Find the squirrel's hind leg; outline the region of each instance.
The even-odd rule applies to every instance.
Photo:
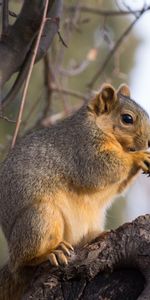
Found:
[[[23,266],[29,266],[39,264],[49,259],[52,265],[66,264],[71,250],[73,249],[71,245],[64,241],[64,222],[63,217],[61,213],[55,205],[54,208],[51,201],[48,202],[40,203],[26,209],[22,215],[16,221],[12,230],[9,242],[10,258],[10,269],[14,272],[18,269]]]

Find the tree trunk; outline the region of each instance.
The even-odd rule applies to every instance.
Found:
[[[79,299],[94,300],[99,299],[104,300],[132,300],[136,299],[141,300],[146,300],[150,299],[150,215],[146,215],[138,218],[131,223],[124,224],[116,230],[104,233],[90,244],[82,248],[75,249],[75,252],[73,253],[68,266],[63,268],[51,268],[48,262],[38,267],[33,278],[29,288],[22,300],[33,299],[39,300],[58,299],[62,299],[75,300]]]

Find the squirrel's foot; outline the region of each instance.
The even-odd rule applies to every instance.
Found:
[[[150,172],[150,152],[146,151],[145,152],[139,151],[140,152],[135,152],[135,154],[136,164],[145,172],[143,173],[149,174]]]
[[[65,241],[62,241],[58,246],[58,247],[51,252],[48,257],[49,257],[50,262],[53,266],[66,265],[68,264],[68,259],[70,255],[71,257],[71,251],[73,251],[74,250],[72,246],[72,245]]]

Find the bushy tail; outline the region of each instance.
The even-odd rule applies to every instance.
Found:
[[[30,275],[28,278],[25,273],[21,271],[16,274],[15,275],[10,272],[8,265],[5,265],[0,271],[0,300],[20,300],[22,295],[23,295],[24,291],[28,284],[30,280]]]

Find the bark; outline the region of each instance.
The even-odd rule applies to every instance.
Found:
[[[0,42],[0,81],[1,88],[5,83],[13,74],[15,72],[19,71],[25,61],[27,55],[38,32],[42,17],[44,9],[45,1],[39,0],[25,0],[21,11],[13,25],[8,27],[7,33],[3,36]],[[62,0],[50,0],[49,5],[48,18],[52,18],[46,24],[44,32],[38,52],[37,57],[38,61],[46,52],[52,41],[54,36],[58,30],[58,24],[55,20],[60,17],[62,8]]]
[[[150,215],[146,215],[138,218],[131,223],[125,224],[114,231],[103,234],[90,244],[82,248],[75,249],[75,252],[73,253],[68,266],[63,268],[51,268],[48,262],[38,267],[28,290],[22,300],[33,299],[39,300],[58,299],[66,299],[70,300],[81,299],[90,299],[94,300],[99,299],[128,300],[132,300],[136,299],[141,300],[146,300],[150,299]]]

